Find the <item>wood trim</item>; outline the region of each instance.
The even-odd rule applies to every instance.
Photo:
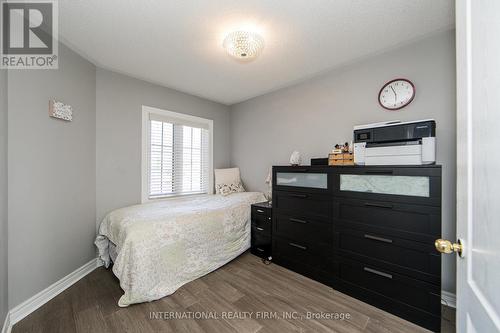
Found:
[[[5,319],[1,333],[10,333],[12,328],[12,325],[10,321],[10,313],[8,312]]]
[[[441,293],[441,303],[446,306],[457,309],[456,308],[456,294],[446,291],[442,290]]]
[[[7,316],[8,320],[8,324],[7,329],[3,328],[2,333],[9,333],[13,325],[20,321],[27,316],[42,306],[61,293],[97,268],[103,265],[102,260],[95,258],[48,287],[17,306],[10,310]]]

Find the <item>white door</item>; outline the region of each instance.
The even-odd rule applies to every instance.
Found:
[[[464,258],[457,257],[457,332],[500,332],[500,0],[456,0],[457,68],[457,225],[457,237],[463,241]]]

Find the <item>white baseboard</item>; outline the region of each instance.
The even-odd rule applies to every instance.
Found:
[[[442,290],[441,293],[441,303],[444,305],[454,308],[456,308],[456,294]]]
[[[7,312],[6,316],[2,329],[1,333],[9,333],[11,332],[11,328],[12,326],[10,322],[10,314],[8,313]]]
[[[102,260],[98,259],[93,259],[81,267],[61,279],[17,306],[10,310],[5,321],[4,328],[2,329],[2,333],[10,333],[12,326],[58,295],[91,272],[102,265]]]

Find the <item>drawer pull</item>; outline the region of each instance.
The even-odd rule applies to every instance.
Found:
[[[257,247],[256,249],[260,252],[264,252],[264,249]]]
[[[382,208],[389,209],[393,209],[393,205],[388,204],[388,205],[381,204],[375,203],[366,203],[363,205],[370,207]]]
[[[289,243],[289,245],[300,249],[303,250],[307,250],[307,247],[294,243]]]
[[[377,275],[387,278],[391,279],[394,277],[390,274],[386,273],[373,269],[367,267],[363,267],[364,271]]]
[[[260,227],[256,227],[257,230],[260,231],[264,231],[264,229]]]
[[[290,218],[289,221],[292,222],[304,224],[307,224],[308,222],[304,220],[294,218]]]
[[[305,194],[290,194],[290,197],[299,198],[306,198],[309,196]]]
[[[264,213],[264,210],[258,209],[257,208],[257,212],[260,213]]]
[[[367,234],[365,234],[364,237],[365,238],[369,239],[383,242],[388,243],[393,243],[393,241],[394,240],[381,237],[371,235]]]
[[[378,174],[387,175],[391,175],[393,174],[393,170],[369,170],[364,172],[367,174]]]

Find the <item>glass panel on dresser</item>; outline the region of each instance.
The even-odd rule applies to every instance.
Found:
[[[426,197],[430,197],[430,179],[426,176],[400,176],[378,175],[368,175],[340,174],[340,190],[345,191],[362,192],[383,194]]]
[[[304,187],[309,188],[328,189],[328,173],[314,173],[280,172],[276,172],[276,185],[281,186]]]

